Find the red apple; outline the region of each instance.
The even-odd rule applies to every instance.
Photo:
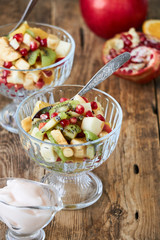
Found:
[[[136,28],[140,27],[142,23],[145,19],[147,12],[148,5],[147,0],[111,0],[80,0],[80,6],[83,17],[85,21],[88,26],[94,33],[103,38],[108,38],[112,37],[117,33],[124,32],[122,31],[127,31],[130,27],[134,27]]]

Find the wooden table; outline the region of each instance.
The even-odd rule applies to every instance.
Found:
[[[106,162],[94,171],[101,178],[104,187],[103,194],[99,201],[92,206],[82,210],[74,211],[62,211],[57,214],[52,222],[45,228],[47,240],[130,240],[134,239],[141,240],[156,240],[160,239],[160,169],[159,161],[160,111],[160,81],[157,79],[146,85],[139,85],[113,76],[98,87],[110,94],[121,104],[123,111],[123,122],[120,136],[118,144],[114,152]],[[86,27],[80,13],[78,0],[40,0],[30,16],[29,20],[48,23],[59,26],[65,29],[74,37],[76,44],[75,58],[72,73],[66,83],[78,83],[85,84],[97,71],[103,64],[101,57],[101,53],[104,40],[96,36]],[[0,177],[20,177],[39,180],[45,171],[29,159],[21,146],[18,135],[9,133],[0,126]],[[28,1],[12,1],[0,0],[0,25],[17,21],[21,15]],[[159,0],[150,0],[150,4],[148,18],[158,18],[160,13]],[[6,228],[4,224],[0,223],[0,240],[4,240],[4,237]],[[10,101],[0,94],[0,109]]]

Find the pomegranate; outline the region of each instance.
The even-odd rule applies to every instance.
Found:
[[[125,0],[121,1],[117,0],[80,0],[80,7],[82,14],[83,17],[85,21],[88,26],[94,33],[103,38],[109,38],[113,37],[116,33],[121,33],[119,32],[127,31],[130,27],[134,27],[137,28],[141,26],[146,17],[148,6],[147,0]]]
[[[86,112],[86,117],[93,117],[94,116],[92,112],[90,110]]]
[[[105,42],[103,49],[103,59],[104,63],[106,63],[120,54],[126,51],[130,52],[131,56],[130,60],[115,72],[115,74],[125,79],[136,82],[141,83],[145,83],[149,82],[155,78],[160,74],[160,41],[150,36],[144,34],[140,32],[136,32],[134,28],[131,28],[128,32],[124,32],[115,36],[115,37]]]
[[[26,56],[28,54],[28,50],[26,48],[22,48],[20,51],[20,53],[23,55],[21,56]]]
[[[79,104],[79,105],[76,106],[75,112],[79,114],[83,114],[85,109],[84,110],[84,106]]]
[[[47,39],[45,38],[46,39],[41,39],[40,41],[40,45],[44,47],[47,47]]]

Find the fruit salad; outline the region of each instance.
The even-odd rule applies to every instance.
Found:
[[[84,97],[77,95],[72,100],[62,97],[60,101],[53,104],[47,103],[40,101],[36,102],[32,115],[27,117],[21,121],[21,125],[25,131],[29,133],[31,136],[43,141],[44,143],[39,144],[40,148],[40,152],[43,159],[47,162],[53,162],[60,161],[64,162],[77,161],[83,161],[87,159],[94,159],[96,152],[95,150],[96,144],[92,144],[92,141],[96,140],[105,136],[112,131],[111,127],[109,123],[105,122],[104,113],[102,105],[95,99],[94,101],[90,102]],[[52,143],[57,144],[64,145],[66,146],[55,146],[45,143]],[[80,144],[82,145],[69,147],[71,145],[75,145]],[[91,141],[91,144],[83,144]]]
[[[40,28],[34,27],[30,27],[27,22],[24,22],[19,28],[12,32],[7,36],[0,37],[0,66],[8,69],[0,69],[0,84],[4,84],[9,87],[14,86],[16,90],[23,88],[29,90],[39,89],[46,85],[50,84],[54,78],[54,68],[49,68],[49,66],[61,60],[67,56],[70,51],[71,47],[71,43],[66,41],[61,40],[58,36],[46,32]],[[46,68],[42,71],[41,68]]]

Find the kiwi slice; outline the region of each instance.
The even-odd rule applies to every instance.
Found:
[[[53,52],[53,50],[46,47],[42,48],[41,49],[41,57],[42,67],[44,67],[48,66],[52,64],[56,61],[56,54],[54,50]]]
[[[34,51],[30,53],[29,52],[28,61],[30,65],[34,65],[36,62],[38,55],[39,57],[40,51],[39,49],[38,49]]]

